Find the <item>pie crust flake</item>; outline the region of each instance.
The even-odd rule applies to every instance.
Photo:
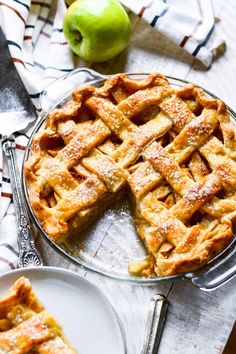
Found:
[[[24,277],[20,277],[13,285],[6,294],[0,296],[0,353],[23,354],[76,354],[77,352],[69,343],[64,335],[61,327],[57,322],[52,315],[51,316],[37,298],[28,279]]]
[[[195,269],[204,264],[227,245],[233,236],[233,224],[236,212],[236,130],[226,106],[221,100],[208,98],[204,91],[190,83],[178,89],[171,87],[166,77],[158,73],[153,73],[141,80],[134,80],[123,74],[112,75],[102,87],[82,86],[73,91],[71,101],[64,107],[50,112],[45,129],[34,136],[28,161],[25,165],[25,174],[29,190],[29,197],[32,208],[43,228],[53,241],[58,243],[63,242],[90,224],[111,205],[120,198],[125,188],[129,189],[135,212],[135,224],[137,233],[145,245],[148,254],[147,261],[133,260],[129,263],[130,274],[148,276],[167,276]]]

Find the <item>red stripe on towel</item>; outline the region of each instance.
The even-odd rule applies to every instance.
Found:
[[[188,40],[189,38],[189,36],[185,36],[182,41],[181,40],[180,47],[182,47],[183,48]]]
[[[24,19],[18,11],[12,7],[2,2],[0,2],[0,6],[4,6],[13,11],[13,13],[14,11],[16,15],[22,20],[24,24],[26,23]]]
[[[24,38],[24,40],[28,40],[32,39],[32,36],[24,36],[23,40]]]
[[[15,269],[15,265],[14,267],[13,263],[6,259],[2,257],[0,257],[0,261],[7,264],[13,271]]]
[[[14,196],[10,193],[4,192],[1,192],[1,196],[3,197],[10,198],[10,199]]]
[[[16,63],[19,63],[22,64],[26,69],[25,64],[22,60],[18,58],[12,57],[12,61]]]
[[[142,17],[143,14],[147,8],[144,6],[143,6],[140,11],[138,15],[140,17]]]
[[[16,148],[20,150],[26,150],[26,146],[18,144],[16,144]]]

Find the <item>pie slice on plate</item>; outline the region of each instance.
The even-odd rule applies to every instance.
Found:
[[[61,327],[57,322],[52,315],[51,316],[37,298],[28,279],[24,277],[20,277],[13,285],[6,294],[0,296],[0,353],[24,354],[28,353],[49,354],[73,354],[77,353],[75,349],[68,342],[64,335]]]

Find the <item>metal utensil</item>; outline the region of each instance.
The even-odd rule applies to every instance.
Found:
[[[35,247],[33,233],[25,207],[22,194],[15,149],[16,145],[13,133],[25,129],[30,123],[36,119],[36,115],[32,104],[28,94],[16,70],[11,58],[4,33],[0,26],[0,131],[3,151],[7,161],[11,182],[14,203],[17,221],[18,244],[19,250],[19,267],[36,266],[42,265],[42,261]]]
[[[168,302],[167,298],[163,295],[157,294],[152,297],[150,302],[148,315],[147,320],[147,331],[144,342],[143,349],[141,354],[157,354],[165,321],[168,307]]]

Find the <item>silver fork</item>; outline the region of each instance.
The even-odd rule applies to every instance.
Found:
[[[34,241],[34,237],[33,233],[24,203],[22,193],[19,173],[18,170],[16,155],[16,150],[15,152],[16,145],[15,140],[13,135],[9,136],[3,135],[2,138],[2,148],[7,160],[11,183],[14,204],[16,217],[17,221],[17,237],[19,252],[19,267],[39,266],[43,265],[42,260],[39,254],[36,249]]]

